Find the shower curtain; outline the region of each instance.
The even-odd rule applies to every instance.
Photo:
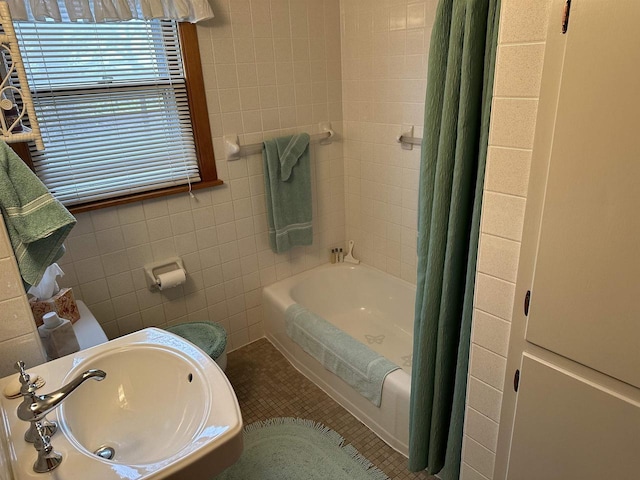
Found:
[[[445,480],[459,479],[475,273],[484,175],[487,151],[500,0],[440,0],[431,39],[420,178],[417,289],[415,312],[413,371],[411,391],[409,468],[414,471],[427,470]]]

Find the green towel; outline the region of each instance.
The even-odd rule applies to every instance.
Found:
[[[0,207],[25,287],[38,284],[46,268],[64,255],[63,242],[77,221],[62,204],[54,198],[38,178],[4,141],[0,141]]]
[[[293,304],[286,309],[286,331],[289,337],[300,346],[306,352],[317,360],[327,369],[341,378],[377,407],[381,405],[383,382],[387,375],[400,368],[392,362],[355,339],[326,320],[298,304]]]
[[[308,134],[303,133],[297,135],[278,138],[264,142],[264,150],[263,154],[268,226],[269,230],[269,239],[272,250],[277,253],[287,252],[294,245],[311,245],[313,240],[310,159],[308,146],[310,138]]]

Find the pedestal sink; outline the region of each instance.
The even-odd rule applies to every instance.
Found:
[[[93,368],[104,370],[108,374],[102,382],[86,382],[65,400],[48,418],[60,423],[60,431],[50,439],[55,450],[63,455],[63,463],[49,474],[37,474],[31,469],[36,456],[33,445],[25,443],[22,437],[29,424],[16,418],[15,411],[21,400],[2,399],[3,415],[8,428],[14,479],[54,478],[58,480],[94,479],[165,479],[200,478],[208,480],[236,461],[242,450],[242,420],[235,394],[225,375],[207,355],[189,342],[166,331],[152,328],[140,331],[96,347],[32,368],[48,382],[41,390],[45,392],[56,389],[84,371]],[[9,380],[1,379],[0,389]]]

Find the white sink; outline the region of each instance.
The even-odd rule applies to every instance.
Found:
[[[143,330],[31,369],[46,379],[47,383],[38,393],[47,393],[58,388],[83,372],[93,368],[105,371],[107,375],[103,382],[86,381],[47,417],[60,423],[60,431],[50,439],[55,450],[63,455],[63,463],[51,473],[37,474],[31,469],[36,456],[33,445],[26,443],[22,437],[29,423],[17,419],[16,410],[21,401],[2,398],[3,415],[8,426],[14,478],[72,480],[80,478],[119,479],[211,478],[236,461],[242,450],[242,420],[235,394],[225,375],[211,358],[187,341],[166,331],[152,328]],[[107,447],[116,452],[110,460],[98,457],[94,452],[102,447]],[[1,379],[1,390],[8,379]]]

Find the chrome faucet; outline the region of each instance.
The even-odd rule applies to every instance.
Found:
[[[29,395],[24,396],[23,402],[19,406],[17,410],[18,417],[22,420],[32,422],[39,422],[51,411],[57,407],[61,402],[81,385],[86,380],[93,378],[99,381],[103,380],[107,375],[103,370],[92,369],[84,372],[68,383],[59,389],[49,394],[41,395],[37,395],[33,392]]]
[[[29,404],[35,400],[35,392],[38,388],[35,382],[25,370],[25,363],[22,361],[18,361],[15,366],[19,373],[19,380],[21,384],[20,392],[23,398],[23,403],[25,402]],[[29,443],[35,443],[41,436],[37,426],[41,429],[43,434],[51,437],[57,432],[57,426],[56,422],[50,422],[45,417],[40,422],[32,421],[31,420],[29,429],[24,433],[24,440]]]
[[[34,394],[37,388],[35,383],[31,381],[30,375],[25,372],[25,365],[23,361],[16,362],[16,368],[19,372],[19,380],[22,385],[20,391],[24,398],[17,410],[17,416],[22,420],[30,422],[30,427],[25,434],[25,440],[34,444],[38,456],[33,468],[36,473],[43,473],[51,471],[58,467],[62,461],[62,455],[53,449],[50,439],[57,429],[57,425],[53,422],[47,422],[45,416],[54,409],[85,381],[91,378],[101,381],[107,376],[104,371],[95,369],[87,370],[59,389],[49,394],[41,395]]]

